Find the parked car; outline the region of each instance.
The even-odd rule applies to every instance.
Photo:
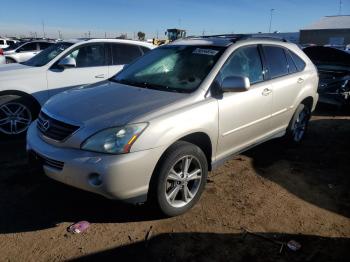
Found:
[[[304,51],[317,67],[318,69],[320,79],[318,91],[320,95],[320,102],[323,103],[332,104],[341,107],[346,105],[350,105],[350,53],[345,51],[330,47],[316,46],[304,48]]]
[[[61,42],[51,46],[25,63],[5,65],[0,66],[0,133],[14,136],[19,135],[25,132],[32,121],[36,118],[42,104],[50,97],[67,89],[101,81],[113,76],[127,64],[155,47],[149,44],[137,41],[121,40],[94,39],[90,40],[76,40]]]
[[[0,48],[3,49],[10,47],[14,45],[19,41],[15,40],[9,39],[0,38]]]
[[[3,49],[0,48],[0,65],[3,64],[7,63],[6,62],[6,60],[3,54]]]
[[[62,93],[52,98],[43,106],[38,119],[30,126],[27,136],[27,147],[32,159],[36,159],[49,177],[72,186],[111,198],[133,203],[152,202],[167,216],[179,215],[190,209],[199,199],[206,183],[207,173],[231,156],[272,138],[284,136],[291,142],[300,143],[307,129],[309,119],[318,99],[317,89],[318,81],[317,70],[310,60],[296,45],[276,40],[227,36],[219,38],[213,37],[180,40],[153,50],[107,81]]]
[[[42,40],[43,41],[35,41],[23,43],[23,44],[14,48],[4,52],[7,64],[14,63],[19,63],[24,62],[28,60],[45,49],[49,47],[54,44],[54,42],[50,42]]]

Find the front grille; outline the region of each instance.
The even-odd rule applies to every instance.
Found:
[[[37,127],[42,134],[47,137],[57,141],[61,141],[67,138],[68,137],[77,130],[79,129],[79,126],[68,124],[53,118],[41,111],[38,117],[37,126]]]
[[[55,160],[52,159],[39,154],[33,151],[29,152],[34,159],[34,160],[38,162],[38,164],[43,165],[44,165],[60,170],[62,170],[64,166],[64,162],[59,161]]]

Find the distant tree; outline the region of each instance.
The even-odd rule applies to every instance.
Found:
[[[145,33],[140,31],[137,33],[138,38],[140,41],[144,41],[145,39]]]

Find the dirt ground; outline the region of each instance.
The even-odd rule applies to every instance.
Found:
[[[199,203],[187,214],[175,218],[165,219],[159,218],[145,206],[135,207],[108,200],[96,195],[65,186],[49,179],[27,166],[24,143],[18,142],[1,142],[0,150],[0,261],[60,261],[64,260],[119,261],[350,261],[350,114],[342,114],[331,108],[322,108],[317,110],[311,122],[307,139],[301,146],[294,148],[287,147],[278,140],[271,141],[236,157],[210,175],[206,190]],[[69,225],[80,220],[91,221],[91,227],[84,234],[72,235],[65,230]],[[298,252],[291,251],[282,244],[291,240],[297,240],[302,246]]]

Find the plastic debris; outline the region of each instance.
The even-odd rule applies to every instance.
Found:
[[[289,249],[293,251],[297,251],[301,248],[301,244],[293,240],[292,240],[288,242],[287,245]]]
[[[67,231],[75,234],[79,234],[85,231],[89,228],[90,224],[88,221],[82,221],[78,222],[68,227]]]

